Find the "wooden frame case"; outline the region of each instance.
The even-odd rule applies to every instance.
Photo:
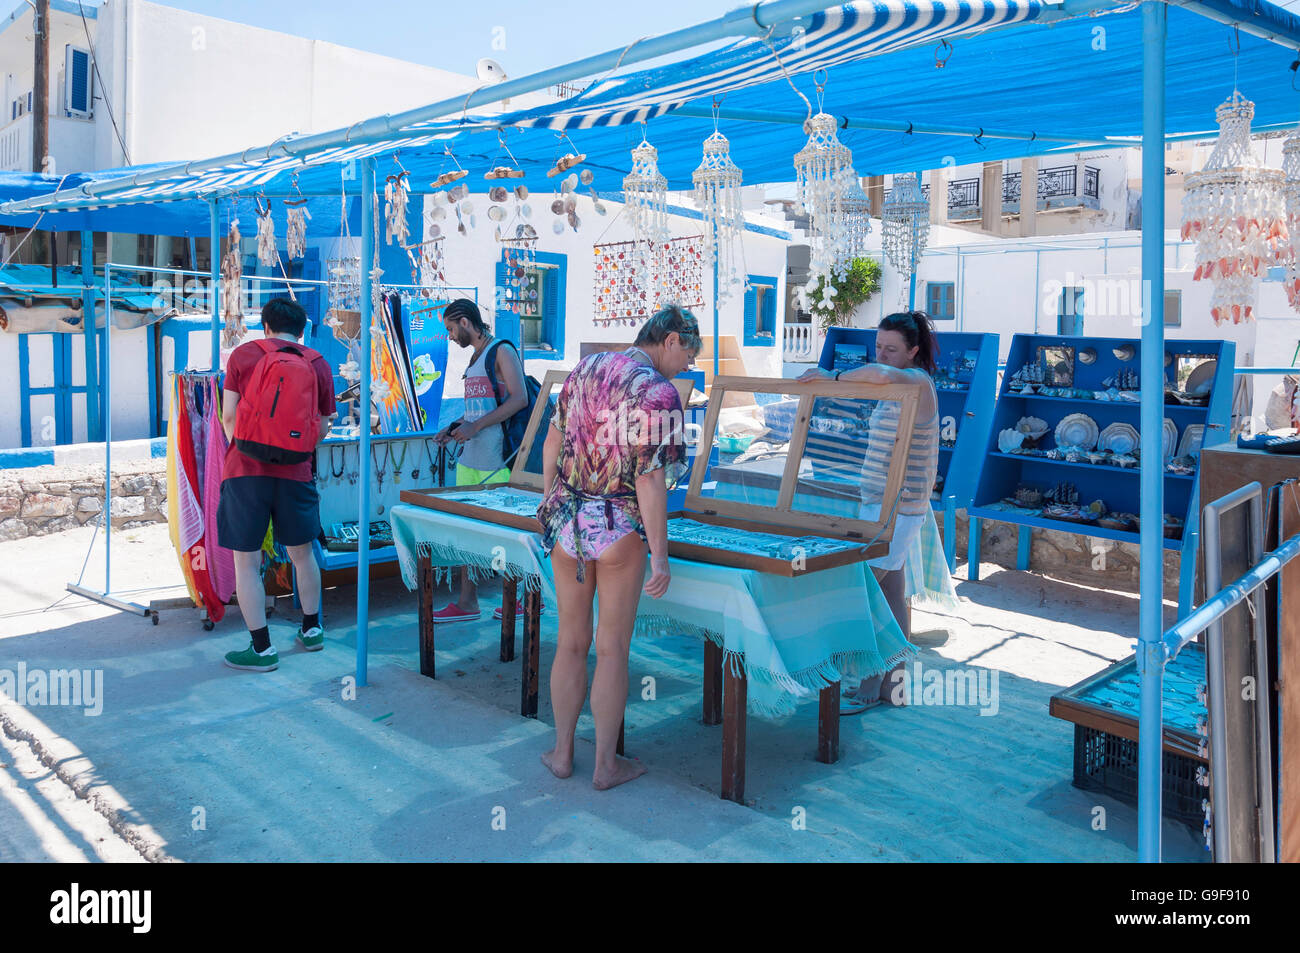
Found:
[[[720,376],[714,380],[701,443],[698,447],[686,500],[687,508],[697,514],[724,517],[737,527],[794,535],[812,535],[885,544],[892,536],[896,513],[895,507],[882,508],[881,519],[874,521],[795,510],[793,506],[799,482],[799,469],[806,445],[815,401],[819,398],[898,401],[900,405],[896,447],[887,473],[884,500],[896,500],[902,492],[907,454],[921,392],[921,384],[879,384],[826,380],[799,381],[780,379]],[[779,394],[797,397],[799,401],[775,508],[700,495],[726,391],[733,392]],[[874,545],[868,558],[881,554]]]
[[[556,395],[570,372],[562,369],[553,369],[546,373],[518,452],[512,465],[510,479],[503,485],[433,487],[402,491],[400,497],[403,502],[538,533],[542,532],[541,523],[533,517],[526,517],[464,502],[448,500],[446,496],[508,488],[520,493],[535,494],[540,504],[543,491],[543,474],[532,472],[527,469],[551,395]],[[693,390],[693,381],[675,378],[672,382],[678,390],[684,410]]]

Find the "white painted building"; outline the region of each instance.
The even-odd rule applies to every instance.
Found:
[[[396,112],[463,93],[482,84],[473,74],[476,53],[467,51],[459,73],[137,0],[111,0],[101,3],[52,0],[50,51],[50,153],[55,173],[211,157],[273,140],[292,131],[307,134],[343,127],[383,111]],[[24,2],[0,26],[0,66],[5,78],[5,98],[0,120],[0,170],[31,171],[31,93],[33,73],[33,12]],[[515,99],[516,108],[539,99],[541,94]]]

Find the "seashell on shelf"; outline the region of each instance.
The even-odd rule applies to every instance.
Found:
[[[1023,444],[1025,439],[1025,433],[1011,427],[1000,431],[998,438],[998,447],[1001,452],[1005,453],[1009,453],[1020,448]]]

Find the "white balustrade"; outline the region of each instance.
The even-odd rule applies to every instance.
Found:
[[[784,327],[783,360],[789,362],[809,362],[816,361],[819,355],[821,333],[814,323],[786,323]]]

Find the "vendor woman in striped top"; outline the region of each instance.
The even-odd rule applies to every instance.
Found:
[[[933,576],[934,567],[920,564],[944,559],[937,540],[930,500],[937,473],[939,425],[936,393],[931,376],[935,370],[938,346],[932,323],[923,311],[892,313],[880,322],[875,340],[876,362],[832,375],[818,368],[806,372],[800,380],[833,377],[840,380],[881,384],[923,383],[908,451],[906,470],[888,554],[868,562],[876,570],[882,590],[905,638],[911,639],[908,576],[917,581]],[[875,520],[888,517],[883,494],[888,468],[894,453],[900,404],[882,400],[872,414],[870,435],[862,471],[863,518]],[[864,678],[856,690],[847,691],[843,714],[855,714],[880,701],[895,703],[902,701],[900,665],[887,675]],[[938,594],[952,593],[950,578]]]

